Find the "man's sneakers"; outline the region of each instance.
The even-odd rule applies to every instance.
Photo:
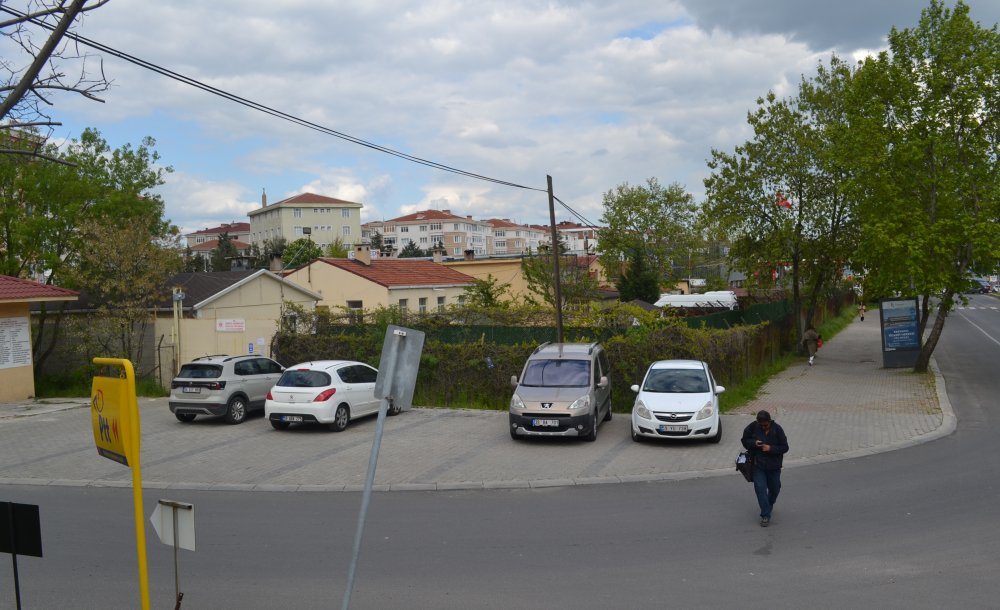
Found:
[[[814,357],[810,357],[808,362],[811,367],[814,363]]]
[[[768,517],[761,517],[760,522],[760,526],[763,527],[768,527],[770,522],[770,518]]]

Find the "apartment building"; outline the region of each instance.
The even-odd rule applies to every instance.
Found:
[[[568,221],[559,221],[555,227],[560,238],[567,246],[567,254],[583,255],[598,252],[598,234],[600,227],[584,225]],[[531,225],[532,228],[545,231],[542,243],[546,244],[550,243],[551,228],[543,225]]]
[[[543,229],[526,225],[521,225],[513,222],[508,219],[490,219],[486,221],[492,228],[492,248],[487,252],[492,255],[519,255],[537,251],[539,243],[547,243],[546,234]]]
[[[262,194],[261,207],[249,212],[250,222],[250,243],[262,247],[264,241],[283,237],[289,242],[308,236],[321,248],[325,248],[339,237],[348,248],[362,239],[360,216],[363,204],[324,196],[312,193],[303,193],[271,204],[267,203],[266,194]]]
[[[486,221],[474,220],[471,215],[463,216],[454,215],[448,210],[426,210],[383,221],[374,221],[366,223],[362,230],[362,238],[368,241],[374,232],[381,234],[383,246],[390,246],[398,252],[411,243],[415,243],[417,247],[426,250],[439,243],[443,244],[447,256],[463,256],[466,250],[472,250],[475,255],[488,255],[492,246],[493,234],[491,225]]]
[[[218,247],[220,235],[226,234],[239,255],[246,255],[250,248],[250,224],[246,222],[232,222],[190,233],[184,235],[187,247],[191,250],[192,254],[206,260],[210,259],[213,253]]]

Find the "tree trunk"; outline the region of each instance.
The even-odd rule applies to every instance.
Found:
[[[927,341],[922,344],[920,353],[914,367],[914,371],[922,373],[928,371],[930,358],[942,333],[951,297],[950,291],[947,291],[937,309],[933,327],[927,337]]]

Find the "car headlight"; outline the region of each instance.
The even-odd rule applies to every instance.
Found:
[[[589,409],[590,405],[590,398],[588,394],[579,398],[572,403],[569,407],[570,410],[581,409]]]
[[[706,419],[712,416],[714,412],[713,402],[709,401],[700,409],[696,416],[696,420],[701,420]]]
[[[516,409],[520,410],[526,408],[523,402],[517,394],[514,394],[511,399],[510,404],[510,409]]]
[[[652,419],[651,413],[649,411],[641,400],[637,400],[634,407],[634,410],[637,416],[644,419]]]

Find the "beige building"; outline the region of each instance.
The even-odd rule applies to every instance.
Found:
[[[357,310],[396,306],[407,312],[432,312],[462,301],[465,287],[473,282],[472,277],[429,260],[417,259],[371,258],[367,244],[354,245],[351,259],[321,258],[286,274],[287,279],[321,295],[318,306],[341,307]]]
[[[77,292],[24,279],[7,276],[0,276],[0,403],[16,401],[34,398],[35,393],[31,331],[30,303],[58,301],[75,301],[79,297]]]
[[[448,210],[426,210],[383,221],[373,221],[365,224],[363,238],[369,240],[373,231],[378,231],[382,236],[383,245],[390,246],[398,252],[411,243],[424,250],[431,248],[440,242],[444,246],[447,256],[463,256],[466,250],[471,250],[476,255],[488,255],[492,236],[492,228],[488,222],[475,220],[470,216],[456,216]]]
[[[200,356],[219,354],[239,355],[251,353],[271,356],[271,340],[279,328],[285,303],[291,303],[312,311],[321,295],[265,270],[213,273],[181,273],[173,277],[168,287],[178,295],[179,310],[171,316],[171,309],[166,303],[160,308],[154,324],[154,337],[164,339],[157,344],[161,385],[167,387],[180,365]]]
[[[459,260],[443,261],[443,265],[476,279],[485,280],[491,276],[500,284],[510,284],[509,288],[504,295],[504,299],[517,303],[521,302],[530,292],[521,270],[521,257],[511,257],[509,258],[483,258],[467,260]]]
[[[264,194],[261,207],[250,212],[250,243],[262,247],[264,241],[283,237],[288,243],[307,237],[324,249],[338,237],[349,247],[360,242],[361,236],[360,216],[362,204],[337,199],[311,193],[303,193],[269,205]]]
[[[491,219],[486,221],[492,228],[492,235],[490,240],[489,255],[525,254],[529,252],[537,252],[539,244],[548,242],[547,234],[541,228],[516,224],[508,219]]]

